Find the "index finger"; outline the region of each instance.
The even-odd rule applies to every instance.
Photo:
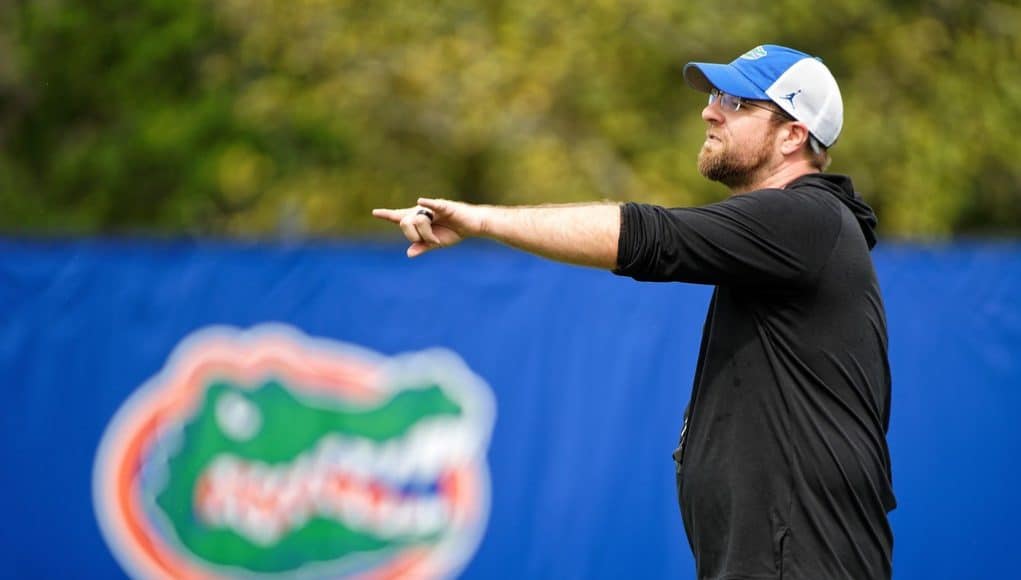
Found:
[[[378,209],[373,209],[372,214],[374,217],[396,223],[400,223],[401,219],[404,217],[406,210]]]

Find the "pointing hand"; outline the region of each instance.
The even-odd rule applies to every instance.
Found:
[[[416,207],[402,209],[373,209],[373,216],[399,225],[406,238],[411,244],[407,251],[408,257],[413,258],[433,249],[452,246],[465,238],[482,233],[482,221],[478,207],[467,204],[438,199],[420,198]]]

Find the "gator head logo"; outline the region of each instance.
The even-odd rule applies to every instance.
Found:
[[[98,452],[94,475],[94,499],[103,534],[123,567],[136,577],[208,578],[213,577],[361,578],[440,577],[456,574],[475,550],[487,517],[489,492],[485,454],[493,419],[493,402],[487,387],[451,352],[430,351],[388,359],[351,345],[308,338],[291,328],[273,325],[242,332],[229,329],[205,329],[182,342],[164,368],[122,406],[107,429]]]
[[[757,60],[766,56],[767,56],[767,52],[764,47],[760,45],[750,50],[743,54],[740,58],[747,60]]]

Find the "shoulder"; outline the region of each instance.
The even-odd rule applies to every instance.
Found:
[[[750,212],[766,216],[772,216],[782,221],[805,221],[820,220],[824,222],[841,219],[841,202],[824,188],[808,184],[799,184],[796,186],[783,189],[761,189],[734,196],[722,202],[742,211]]]

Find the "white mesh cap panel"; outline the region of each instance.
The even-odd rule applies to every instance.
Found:
[[[810,131],[824,146],[829,147],[836,141],[841,131],[843,118],[843,105],[838,85],[827,67],[821,62],[813,58],[805,58],[795,63],[782,74],[765,92],[773,101],[796,119],[806,124]]]

